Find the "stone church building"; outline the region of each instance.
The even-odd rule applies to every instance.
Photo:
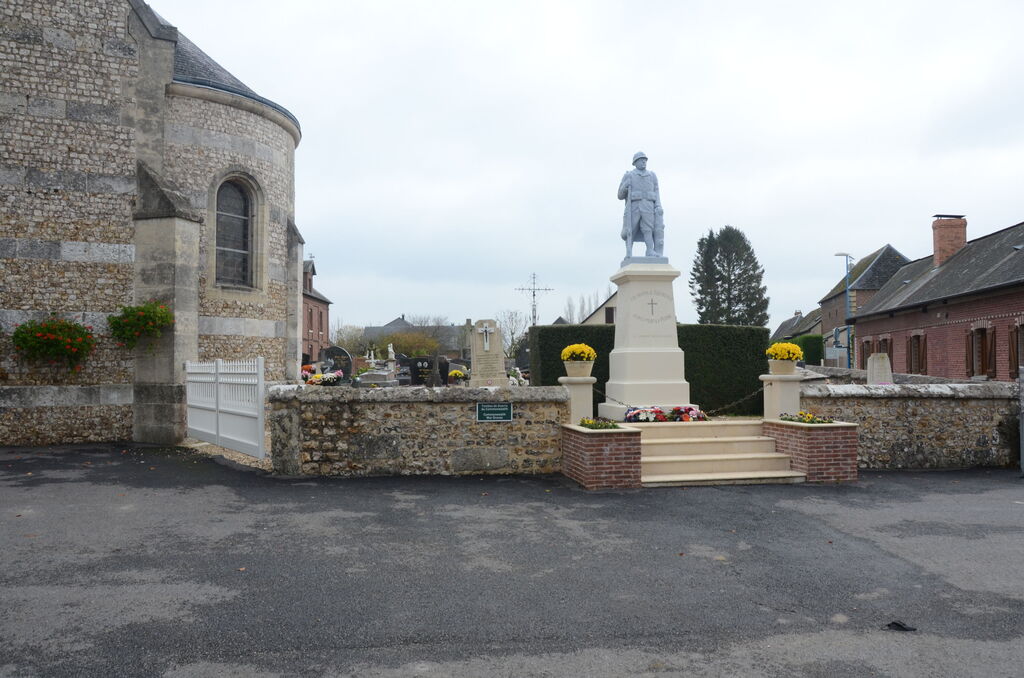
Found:
[[[303,241],[294,224],[294,151],[300,139],[300,124],[287,109],[262,97],[231,75],[141,0],[11,0],[0,6],[0,445],[129,440],[172,444],[185,437],[184,361],[265,357],[267,381],[279,382],[298,378]],[[93,327],[98,344],[80,372],[56,371],[15,359],[10,333],[22,322],[45,318],[52,312]],[[150,349],[120,349],[110,335],[106,316],[152,299],[171,305],[177,322]]]

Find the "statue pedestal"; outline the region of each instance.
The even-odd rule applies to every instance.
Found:
[[[689,405],[689,384],[685,381],[684,352],[679,348],[672,283],[681,273],[666,263],[632,263],[647,258],[631,257],[629,262],[610,278],[618,286],[615,334],[615,347],[609,356],[609,379],[604,390],[609,399],[597,406],[599,416],[619,421],[623,420],[627,406],[657,406],[667,411],[673,407]]]

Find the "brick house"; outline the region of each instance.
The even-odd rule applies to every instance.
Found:
[[[874,352],[888,353],[894,372],[916,373],[942,377],[1009,380],[1017,378],[1022,339],[1020,329],[1024,321],[1024,222],[971,241],[966,240],[966,220],[958,215],[937,215],[933,225],[933,254],[906,264],[850,320],[857,328],[857,366],[866,366],[867,357]]]
[[[849,271],[849,310],[856,314],[860,308],[866,306],[885,283],[909,260],[890,245],[886,245],[857,261]],[[819,302],[821,323],[820,331],[824,338],[826,347],[844,347],[846,340],[846,332],[842,331],[837,335],[834,330],[846,327],[846,276],[843,276],[836,284]],[[845,351],[842,359],[825,360],[827,365],[846,367]],[[850,334],[852,342],[854,334],[852,329]]]
[[[313,287],[313,277],[317,274],[313,260],[305,260],[303,264],[303,275],[302,294],[303,298],[302,321],[302,362],[305,364],[318,359],[321,349],[331,346],[329,315],[329,306],[332,302]]]

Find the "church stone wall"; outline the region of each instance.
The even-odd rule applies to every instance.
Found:
[[[180,353],[160,353],[161,360],[178,376],[146,372],[152,360],[118,347],[107,332],[106,316],[150,293],[139,279],[153,274],[152,262],[138,260],[135,212],[138,203],[137,162],[143,159],[161,177],[179,185],[206,220],[197,239],[202,273],[195,302],[179,305],[198,315],[199,336],[175,337],[175,346],[191,341],[202,358],[266,357],[268,380],[286,380],[296,332],[287,325],[297,319],[299,262],[289,262],[289,222],[294,212],[294,150],[296,142],[286,128],[258,114],[260,104],[242,99],[243,109],[194,97],[171,94],[174,42],[150,34],[127,0],[16,0],[0,3],[0,446],[130,439],[138,429],[137,388],[161,388],[172,394],[165,404],[180,405]],[[221,179],[232,172],[244,173],[258,188],[257,290],[222,290],[212,284],[214,223],[212,197]],[[93,326],[98,345],[79,373],[59,372],[17,362],[9,335],[17,325],[53,313]],[[187,288],[168,285],[159,295],[180,298]],[[301,258],[292,242],[292,258]]]
[[[169,96],[168,101],[164,170],[167,177],[181,188],[196,209],[208,215],[200,239],[200,320],[199,359],[235,359],[265,356],[267,380],[278,381],[286,379],[287,329],[285,325],[290,291],[288,276],[294,272],[287,259],[287,223],[294,211],[294,139],[285,129],[265,117],[220,103],[184,96]],[[233,174],[246,176],[255,184],[257,201],[255,290],[219,287],[214,283],[215,193],[222,179]],[[259,320],[274,326],[272,331],[236,321],[240,319]]]
[[[48,0],[19,0],[0,4],[0,328],[0,441],[6,445],[127,439],[131,434],[132,399],[123,395],[134,371],[132,356],[116,346],[107,333],[105,317],[133,299],[132,209],[135,191],[135,136],[130,121],[131,93],[123,88],[137,76],[137,52],[126,31],[127,4],[122,0],[73,3]],[[16,362],[9,333],[21,322],[46,317],[50,311],[93,325],[98,337],[97,349],[79,373],[57,372]]]

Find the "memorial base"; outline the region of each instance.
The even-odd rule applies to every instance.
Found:
[[[628,407],[657,406],[667,411],[674,407],[693,405],[690,401],[689,385],[685,379],[684,353],[679,346],[672,284],[681,273],[666,263],[628,263],[610,278],[618,287],[618,305],[615,334],[615,347],[609,356],[609,379],[604,390],[608,399],[597,407],[599,416],[621,421]]]

